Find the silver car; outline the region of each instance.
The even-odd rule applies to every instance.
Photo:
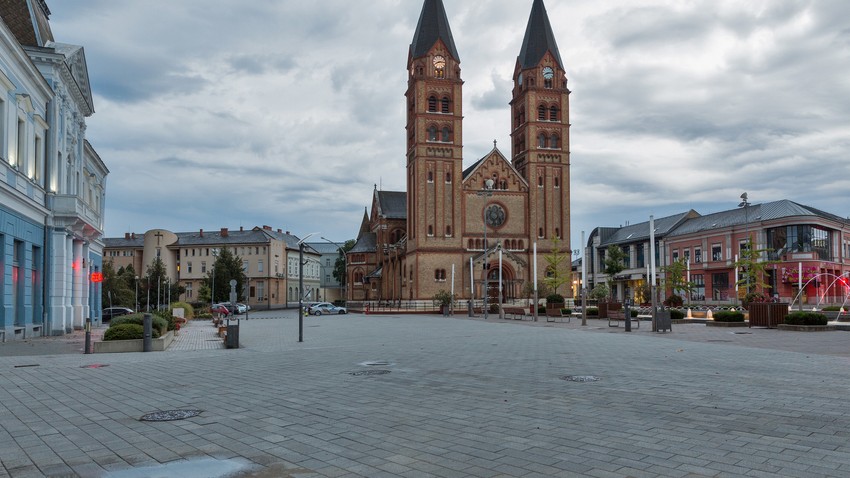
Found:
[[[346,314],[348,310],[344,307],[339,306],[326,302],[322,302],[313,305],[308,309],[309,315],[316,315],[339,314]]]

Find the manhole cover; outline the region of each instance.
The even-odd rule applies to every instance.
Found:
[[[380,375],[388,374],[391,372],[388,370],[363,370],[359,371],[349,372],[347,373],[353,376],[359,376]]]
[[[110,365],[106,364],[99,364],[95,363],[97,364],[92,364],[81,366],[81,368],[98,368],[107,367]]]
[[[159,411],[146,414],[139,419],[141,421],[166,421],[181,420],[197,416],[203,411],[199,410],[168,410],[164,411]]]
[[[562,377],[563,380],[575,382],[591,382],[600,381],[602,378],[595,376],[577,376],[570,375]]]
[[[749,335],[753,333],[749,332],[733,332],[733,334],[742,335]]]

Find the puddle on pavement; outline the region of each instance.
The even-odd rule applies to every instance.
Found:
[[[156,465],[109,472],[102,477],[107,478],[170,478],[174,477],[189,478],[223,478],[247,472],[258,466],[246,461],[234,459],[220,460],[213,458],[200,458],[202,459],[183,460]]]

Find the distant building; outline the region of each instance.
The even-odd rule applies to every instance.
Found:
[[[457,297],[481,299],[486,293],[491,301],[521,299],[523,286],[533,279],[533,246],[538,247],[537,268],[539,277],[546,275],[544,255],[556,248],[570,252],[570,148],[569,91],[565,68],[542,0],[534,0],[513,73],[512,92],[505,91],[505,101],[511,104],[510,123],[511,142],[507,155],[496,147],[465,169],[463,165],[463,83],[459,57],[442,0],[425,0],[409,47],[406,66],[408,82],[405,94],[407,191],[374,191],[371,209],[363,220],[355,247],[348,254],[348,298],[357,301],[431,301],[437,292],[454,290]],[[558,292],[569,295],[569,286]]]
[[[43,0],[0,1],[0,171],[0,325],[0,339],[8,340],[40,335],[60,335],[83,327],[87,317],[99,323],[101,312],[100,286],[92,280],[92,273],[99,272],[102,261],[102,238],[107,168],[85,136],[86,118],[95,113],[83,47],[55,42],[48,22],[49,10]]]
[[[199,289],[204,280],[210,275],[219,251],[225,246],[242,261],[244,271],[248,279],[246,294],[247,302],[252,308],[269,309],[297,306],[299,298],[299,238],[279,229],[273,230],[269,225],[246,230],[240,227],[239,231],[222,228],[218,231],[173,232],[162,229],[152,229],[142,234],[126,233],[124,237],[105,239],[105,260],[111,262],[115,270],[132,265],[138,276],[142,277],[157,258],[162,259],[169,280],[186,288],[180,299],[187,302],[199,302]],[[306,301],[314,301],[321,296],[321,255],[305,243],[303,289]]]
[[[735,261],[746,247],[748,234],[752,237],[754,250],[764,250],[759,260],[768,263],[764,282],[770,286],[766,293],[783,301],[791,302],[800,293],[799,268],[803,269],[803,302],[809,304],[843,302],[850,290],[840,277],[850,278],[850,223],[848,219],[788,200],[781,200],[704,215],[692,210],[681,214],[655,219],[656,258],[659,286],[663,285],[664,273],[660,270],[679,258],[687,262],[690,280],[695,285],[689,300],[700,303],[728,303],[742,299],[745,293],[743,285],[736,286]],[[636,292],[641,285],[648,283],[649,247],[649,225],[648,221],[617,228],[597,227],[590,235],[585,253],[588,260],[589,289],[610,279],[603,273],[606,250],[615,244],[626,252],[625,269],[613,278],[613,296],[620,301],[626,298],[637,299]]]
[[[321,270],[320,273],[320,295],[316,300],[332,302],[338,300],[343,300],[345,296],[344,289],[339,280],[334,277],[334,272],[337,260],[340,256],[340,249],[343,245],[342,243],[338,244],[326,242],[311,242],[306,244],[320,255]]]

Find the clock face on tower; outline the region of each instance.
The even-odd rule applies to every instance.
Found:
[[[446,62],[444,57],[440,55],[436,55],[433,59],[433,64],[436,69],[440,70],[444,69]]]
[[[550,67],[544,67],[542,71],[543,75],[544,78],[548,80],[548,79],[552,79],[554,75],[554,70]]]

